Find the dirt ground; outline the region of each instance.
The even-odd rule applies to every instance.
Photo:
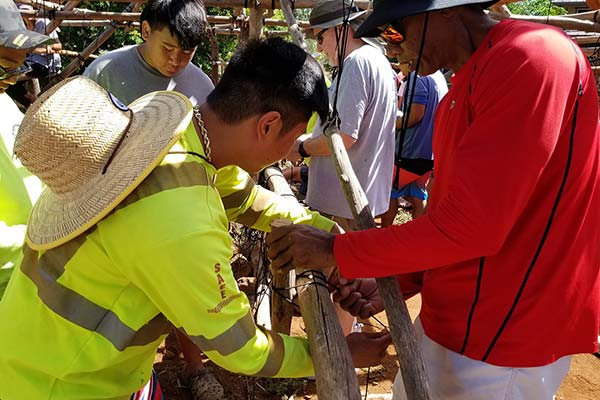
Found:
[[[212,370],[223,385],[229,400],[317,400],[315,381],[306,379],[262,379],[246,377],[232,374],[217,367],[207,360],[206,365]],[[570,372],[557,393],[557,400],[600,400],[600,359],[592,355],[578,355],[573,357]],[[155,368],[167,400],[192,400],[183,370],[183,362],[176,345],[169,340],[159,350],[155,359]],[[359,370],[358,374],[362,397],[371,400],[390,400],[392,383],[398,368],[394,349],[391,345],[380,367]],[[414,319],[420,307],[420,296],[408,301],[409,310]],[[303,335],[301,318],[293,318],[292,335]],[[388,323],[383,313],[376,317],[384,323]]]

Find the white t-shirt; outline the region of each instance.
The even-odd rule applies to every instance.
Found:
[[[346,57],[340,82],[337,107],[341,122],[340,132],[350,135],[357,140],[348,151],[350,161],[360,183],[366,194],[373,216],[384,213],[388,208],[391,188],[394,157],[394,138],[397,103],[396,94],[396,78],[388,60],[377,48],[364,44]],[[329,156],[323,157],[313,156],[310,163],[308,188],[306,204],[319,211],[338,217],[352,218],[352,214],[342,191],[335,168]],[[338,75],[329,88],[330,103],[334,101]],[[322,136],[322,124],[319,120],[311,137]]]

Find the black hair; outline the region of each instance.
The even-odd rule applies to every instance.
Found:
[[[190,50],[199,45],[203,38],[206,30],[207,22],[206,12],[202,0],[149,0],[141,13],[140,22],[147,21],[152,29],[161,29],[167,26],[171,34],[177,37],[180,46],[185,50]]]
[[[328,95],[322,69],[316,60],[297,45],[279,38],[271,38],[264,40],[250,40],[243,49],[237,51],[231,59],[215,89],[209,94],[207,101],[209,105],[224,122],[237,123],[249,117],[271,111],[277,111],[282,115],[284,133],[298,123],[309,120],[313,110],[317,112],[322,120],[326,119],[329,109]]]

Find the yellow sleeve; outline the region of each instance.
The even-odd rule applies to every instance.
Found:
[[[217,170],[216,187],[220,194],[227,217],[231,221],[237,222],[249,227],[269,232],[271,220],[284,219],[290,220],[297,224],[308,224],[329,232],[334,227],[334,222],[322,216],[317,212],[311,211],[295,202],[291,202],[280,196],[255,184],[247,172],[236,166],[228,166]]]
[[[307,339],[287,336],[256,327],[252,317],[250,304],[245,294],[239,290],[229,263],[231,256],[231,241],[228,231],[228,223],[222,209],[217,191],[210,186],[190,186],[161,192],[136,203],[134,208],[121,210],[121,215],[127,215],[127,222],[135,224],[137,218],[145,233],[140,236],[135,265],[129,265],[127,274],[173,324],[185,332],[217,365],[234,372],[249,375],[280,377],[296,377],[309,376],[314,373]]]

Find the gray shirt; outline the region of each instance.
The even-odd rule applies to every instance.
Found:
[[[133,45],[111,51],[99,57],[88,66],[83,74],[95,81],[108,90],[124,103],[128,104],[140,97],[153,91],[166,90],[174,90],[187,96],[194,105],[204,103],[208,94],[213,90],[214,86],[209,77],[198,67],[190,63],[180,72],[172,77],[167,77],[161,74],[144,60],[138,50],[137,45]]]
[[[394,154],[394,137],[397,102],[396,97],[396,79],[389,62],[381,51],[369,45],[364,45],[347,56],[345,60],[339,90],[337,108],[341,122],[341,132],[350,135],[357,140],[348,151],[350,161],[369,202],[373,216],[381,214],[388,209],[391,189]],[[352,214],[340,186],[335,168],[329,157],[312,156],[310,163],[308,188],[306,204],[319,211],[338,217],[351,218]],[[329,88],[330,102],[334,101],[338,75]],[[317,122],[312,137],[322,136],[321,121]]]

